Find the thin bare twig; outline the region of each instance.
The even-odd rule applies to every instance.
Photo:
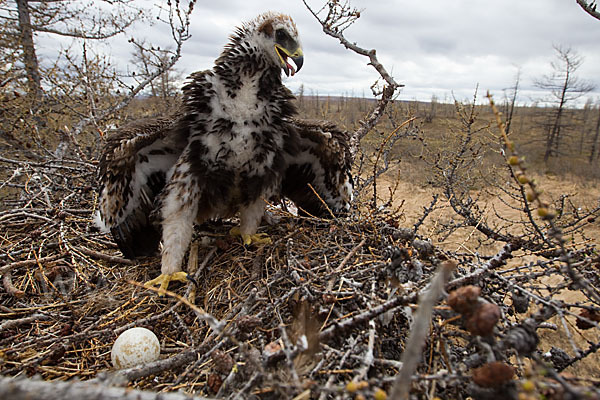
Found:
[[[402,359],[402,367],[396,379],[391,392],[391,398],[398,399],[408,399],[412,380],[412,376],[421,360],[422,353],[422,349],[428,336],[427,334],[430,326],[433,307],[436,304],[444,290],[445,283],[456,266],[454,262],[445,262],[440,265],[437,272],[431,281],[429,288],[423,295],[419,303],[419,307],[411,327],[410,334],[405,346],[405,350]]]

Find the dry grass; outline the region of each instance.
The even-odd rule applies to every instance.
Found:
[[[565,111],[565,117],[561,155],[551,158],[547,163],[543,161],[546,126],[552,117],[552,109],[533,106],[515,107],[511,130],[511,138],[526,157],[529,167],[541,174],[555,175],[564,178],[590,182],[597,181],[600,177],[599,158],[590,164],[588,159],[598,118],[598,107],[587,109],[570,109]],[[427,153],[435,153],[447,149],[449,143],[455,142],[461,135],[458,117],[455,104],[436,103],[432,113],[432,103],[409,101],[395,101],[386,110],[387,117],[363,140],[362,145],[369,152],[377,148],[382,139],[400,122],[412,117],[417,117],[414,126],[420,130],[423,141],[415,139],[400,141],[394,150],[394,159],[400,162],[403,175],[407,181],[416,181],[422,186],[430,185],[431,177],[428,173],[429,166],[422,157]],[[348,129],[356,129],[374,102],[366,99],[306,96],[299,104],[302,114],[312,118],[324,118],[338,123]],[[486,143],[491,147],[485,155],[484,166],[501,165],[503,160],[493,148],[497,148],[500,142],[495,126],[493,114],[488,105],[480,105],[476,106],[478,116],[478,128],[489,127],[486,133]],[[503,106],[500,111],[507,113]]]

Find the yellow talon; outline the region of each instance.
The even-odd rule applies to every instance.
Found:
[[[186,272],[180,271],[173,274],[162,274],[157,277],[147,282],[143,285],[147,287],[152,286],[159,284],[159,295],[163,296],[168,286],[169,282],[174,281],[178,281],[187,282],[188,280]]]
[[[242,234],[239,227],[234,227],[229,231],[230,235],[235,236],[241,236],[243,243],[247,246],[253,244],[271,244],[272,242],[271,238],[265,233],[247,234]]]
[[[258,234],[250,235],[242,235],[243,240],[244,238],[244,242],[246,245],[253,244],[272,244],[272,241],[268,234],[264,233],[256,233]]]

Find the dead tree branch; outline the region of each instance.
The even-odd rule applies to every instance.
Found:
[[[352,134],[350,146],[353,158],[358,151],[361,139],[366,136],[369,132],[380,120],[384,113],[386,107],[391,100],[398,89],[405,85],[396,82],[377,58],[375,49],[368,50],[359,46],[345,38],[343,33],[345,29],[356,21],[360,16],[360,11],[350,6],[349,2],[329,1],[322,7],[320,11],[316,12],[303,0],[304,4],[321,25],[324,33],[339,40],[344,47],[358,54],[369,58],[369,65],[373,66],[385,82],[384,88],[379,93],[374,89],[375,85],[372,86],[374,95],[382,95],[375,107],[361,123],[360,128]],[[326,8],[328,11],[325,17],[320,16]]]
[[[129,388],[111,387],[99,383],[54,381],[50,382],[24,378],[14,378],[0,377],[0,397],[13,400],[202,400],[206,397],[193,396],[177,393],[159,393],[147,391],[142,391]]]
[[[595,1],[589,2],[585,0],[576,0],[580,7],[587,13],[594,18],[600,20],[600,12],[596,11],[596,3]]]
[[[391,393],[391,398],[398,399],[408,399],[413,375],[422,358],[422,349],[428,336],[434,306],[438,301],[444,290],[445,283],[456,266],[455,262],[446,262],[441,264],[436,274],[432,279],[428,290],[423,295],[419,303],[419,307],[406,344],[402,360],[402,367],[393,386]]]

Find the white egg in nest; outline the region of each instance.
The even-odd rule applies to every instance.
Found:
[[[117,369],[129,368],[141,365],[155,361],[160,357],[160,344],[158,339],[154,333],[148,329],[139,327],[135,327],[127,330],[120,334],[113,346],[111,352],[111,359],[113,366]]]

